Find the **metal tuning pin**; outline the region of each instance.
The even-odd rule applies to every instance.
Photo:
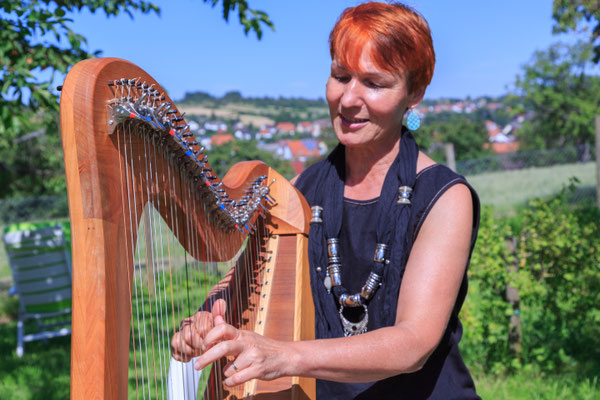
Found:
[[[319,206],[315,206],[311,207],[312,217],[310,221],[311,225],[313,223],[321,223],[323,222],[322,218],[323,212],[323,207]]]
[[[132,133],[163,148],[161,152],[171,165],[177,168],[180,175],[191,187],[197,198],[208,199],[210,212],[216,224],[226,230],[236,229],[242,233],[249,234],[259,229],[250,220],[257,214],[264,218],[270,206],[274,205],[276,201],[269,191],[275,179],[267,183],[267,174],[255,178],[242,199],[231,199],[225,189],[220,187],[222,183],[214,173],[208,162],[208,157],[204,152],[204,148],[194,139],[194,135],[184,118],[185,113],[180,114],[155,83],[151,84],[141,81],[141,78],[129,79],[124,78],[107,82],[114,95],[112,99],[108,100],[106,109],[109,135],[114,132],[118,124],[125,123],[136,124]],[[339,271],[335,274],[339,279]]]
[[[411,204],[410,198],[412,197],[412,188],[408,186],[400,186],[398,189],[399,194],[398,195],[397,205],[404,204]]]

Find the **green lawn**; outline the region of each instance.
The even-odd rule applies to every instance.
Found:
[[[538,374],[522,372],[518,374],[510,376],[500,377],[489,375],[481,375],[475,377],[478,394],[484,399],[505,400],[515,400],[519,399],[538,400],[560,400],[564,399],[593,400],[600,398],[600,383],[597,378],[581,380],[574,376],[543,376]]]
[[[558,192],[564,186],[568,184],[571,177],[576,177],[580,182],[578,195],[589,196],[595,194],[596,176],[595,162],[569,164],[538,168],[529,168],[520,170],[485,173],[466,177],[479,194],[482,204],[494,206],[497,211],[503,212],[525,203],[529,199],[535,197],[543,197]]]

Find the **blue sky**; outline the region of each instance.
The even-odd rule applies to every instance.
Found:
[[[186,91],[205,91],[219,96],[230,90],[240,90],[244,96],[296,96],[308,98],[323,97],[330,64],[327,42],[329,32],[342,10],[360,2],[355,0],[249,0],[250,6],[268,13],[275,25],[276,31],[266,28],[260,42],[252,33],[245,37],[234,13],[227,24],[221,17],[221,4],[213,8],[199,0],[155,1],[161,8],[161,16],[136,14],[133,20],[126,16],[108,19],[102,14],[85,13],[73,15],[73,29],[87,37],[89,50],[102,50],[102,56],[126,58],[146,70],[168,90],[172,98],[181,99]],[[552,0],[407,0],[408,4],[420,11],[430,23],[437,55],[437,62],[434,77],[426,95],[427,99],[505,94],[523,65],[530,61],[534,51],[546,49],[551,44],[570,36],[552,36]]]

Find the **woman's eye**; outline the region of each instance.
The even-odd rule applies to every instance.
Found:
[[[365,82],[366,85],[371,88],[378,89],[382,88],[382,86],[372,81],[369,80]]]
[[[344,75],[332,75],[332,77],[336,80],[340,82],[345,83],[349,81],[349,77],[348,77]]]

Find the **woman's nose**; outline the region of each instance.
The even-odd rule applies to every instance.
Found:
[[[360,106],[361,99],[360,90],[360,86],[358,82],[354,79],[352,79],[344,86],[344,90],[342,95],[341,102],[342,107],[347,108],[355,107]]]

